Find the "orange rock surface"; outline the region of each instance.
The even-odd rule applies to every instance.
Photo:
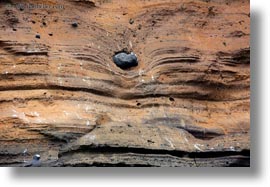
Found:
[[[30,160],[35,153],[41,154],[42,166],[250,166],[250,30],[249,1],[245,0],[119,0],[46,0],[7,0],[0,2],[0,162],[1,166],[23,166],[25,160]],[[112,60],[114,54],[123,50],[136,53],[139,62],[138,66],[125,70],[118,68]],[[30,8],[30,4],[51,6],[46,8]],[[78,27],[72,27],[72,23],[77,23]],[[17,7],[22,2],[23,7]]]

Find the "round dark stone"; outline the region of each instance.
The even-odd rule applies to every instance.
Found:
[[[113,56],[113,60],[116,65],[122,69],[127,69],[138,65],[138,61],[136,55],[133,53],[128,54],[124,52],[121,52]]]

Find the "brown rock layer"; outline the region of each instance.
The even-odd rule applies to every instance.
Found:
[[[62,1],[52,0],[8,0],[0,2],[0,165],[5,166],[24,166],[24,160],[30,160],[35,152],[41,155],[42,166],[249,166],[250,134],[250,118],[249,114],[250,100],[250,52],[249,39],[250,35],[249,0],[200,0],[196,1],[184,0],[129,1],[103,0],[66,0]],[[120,50],[132,51],[138,55],[139,65],[128,70],[122,70],[113,63],[112,56]],[[30,9],[28,4],[50,4],[51,8]],[[23,8],[18,7],[18,3],[25,3]],[[72,23],[77,23],[78,27],[72,27]],[[26,148],[28,153],[22,154]]]

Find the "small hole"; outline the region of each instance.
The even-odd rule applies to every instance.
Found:
[[[174,98],[170,97],[169,96],[169,100],[173,102],[174,100],[175,102]]]
[[[138,106],[140,106],[142,104],[138,102],[137,105]]]
[[[78,27],[78,23],[76,22],[74,22],[71,24],[73,28],[77,28]]]

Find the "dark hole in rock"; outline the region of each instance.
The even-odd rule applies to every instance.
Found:
[[[130,17],[129,23],[132,24],[134,23],[134,20],[131,18]]]
[[[137,103],[137,106],[140,106],[141,104],[142,103]]]
[[[155,143],[155,142],[151,140],[147,140],[148,143]]]
[[[116,65],[122,69],[127,69],[138,65],[138,62],[136,54],[135,55],[132,51],[129,55],[129,53],[125,51],[122,51],[117,53],[113,56],[113,60]]]
[[[42,37],[38,34],[37,33],[35,37],[38,39],[40,39]]]
[[[73,22],[72,25],[72,27],[76,28],[77,26],[78,28],[78,23],[77,22]]]
[[[175,101],[174,98],[170,97],[169,98],[170,101]]]

